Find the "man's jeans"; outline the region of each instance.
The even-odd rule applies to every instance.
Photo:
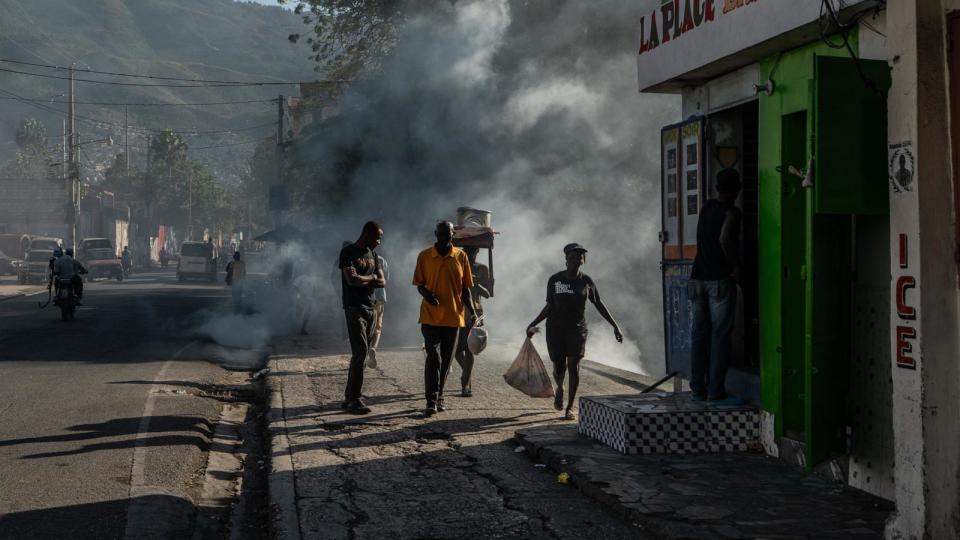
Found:
[[[374,324],[374,312],[372,308],[360,307],[346,307],[344,311],[349,339],[352,353],[345,392],[345,398],[348,402],[361,398],[365,363],[367,357],[369,340]]]
[[[453,356],[456,350],[459,328],[453,327],[442,327],[423,324],[421,326],[426,354],[425,369],[424,373],[427,408],[435,406],[443,400],[443,387],[451,366]]]
[[[688,292],[691,303],[692,328],[691,333],[691,375],[690,386],[693,394],[710,399],[722,399],[726,398],[725,387],[725,379],[729,362],[731,343],[731,334],[734,326],[736,309],[737,287],[735,283],[727,280],[715,281],[689,280],[688,285]]]

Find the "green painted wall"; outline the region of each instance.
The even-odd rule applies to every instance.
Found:
[[[811,111],[815,56],[847,56],[846,49],[832,49],[820,41],[810,45],[771,57],[761,62],[760,81],[772,79],[777,86],[772,96],[761,93],[759,104],[759,264],[758,272],[760,305],[761,406],[775,415],[777,435],[804,429],[804,273],[806,237],[806,194],[799,189],[800,179],[786,174],[788,164],[803,170],[812,151],[813,115]],[[850,38],[854,49],[858,50],[856,34]]]

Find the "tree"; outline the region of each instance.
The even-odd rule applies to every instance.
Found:
[[[351,80],[364,71],[378,69],[382,58],[395,46],[398,36],[398,29],[404,18],[402,7],[406,4],[400,0],[277,0],[282,4],[297,2],[293,12],[302,16],[304,24],[309,25],[311,34],[306,40],[312,51],[311,59],[318,63],[316,70],[322,72],[329,78]],[[288,39],[295,43],[301,38],[301,34],[291,34]]]
[[[2,168],[5,175],[40,179],[54,177],[57,171],[52,167],[53,163],[52,157],[61,149],[58,147],[51,149],[47,149],[47,134],[45,126],[37,118],[25,118],[20,121],[14,137],[18,150],[13,160],[4,164]]]

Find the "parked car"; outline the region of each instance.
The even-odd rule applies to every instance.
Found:
[[[18,266],[18,280],[21,284],[38,283],[44,283],[48,280],[49,264],[50,260],[53,256],[53,250],[32,250],[27,253],[25,260]]]
[[[28,251],[49,251],[51,252],[58,248],[62,247],[62,239],[51,237],[31,237],[29,242]]]
[[[216,281],[217,269],[214,251],[209,244],[202,242],[189,242],[182,242],[177,265],[177,277],[179,281],[183,281],[188,278],[202,278],[211,281]]]
[[[2,251],[0,251],[0,275],[16,275],[20,260],[9,256]]]
[[[121,261],[117,256],[111,241],[105,238],[88,238],[80,242],[77,253],[78,259],[88,271],[87,279],[91,280],[99,278],[114,279],[121,282],[124,276]]]

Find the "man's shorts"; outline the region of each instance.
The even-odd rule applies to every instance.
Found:
[[[546,339],[549,357],[553,363],[564,363],[569,357],[582,358],[585,354],[585,347],[588,333],[586,329],[582,328],[564,329],[556,329],[548,327],[546,331]]]

